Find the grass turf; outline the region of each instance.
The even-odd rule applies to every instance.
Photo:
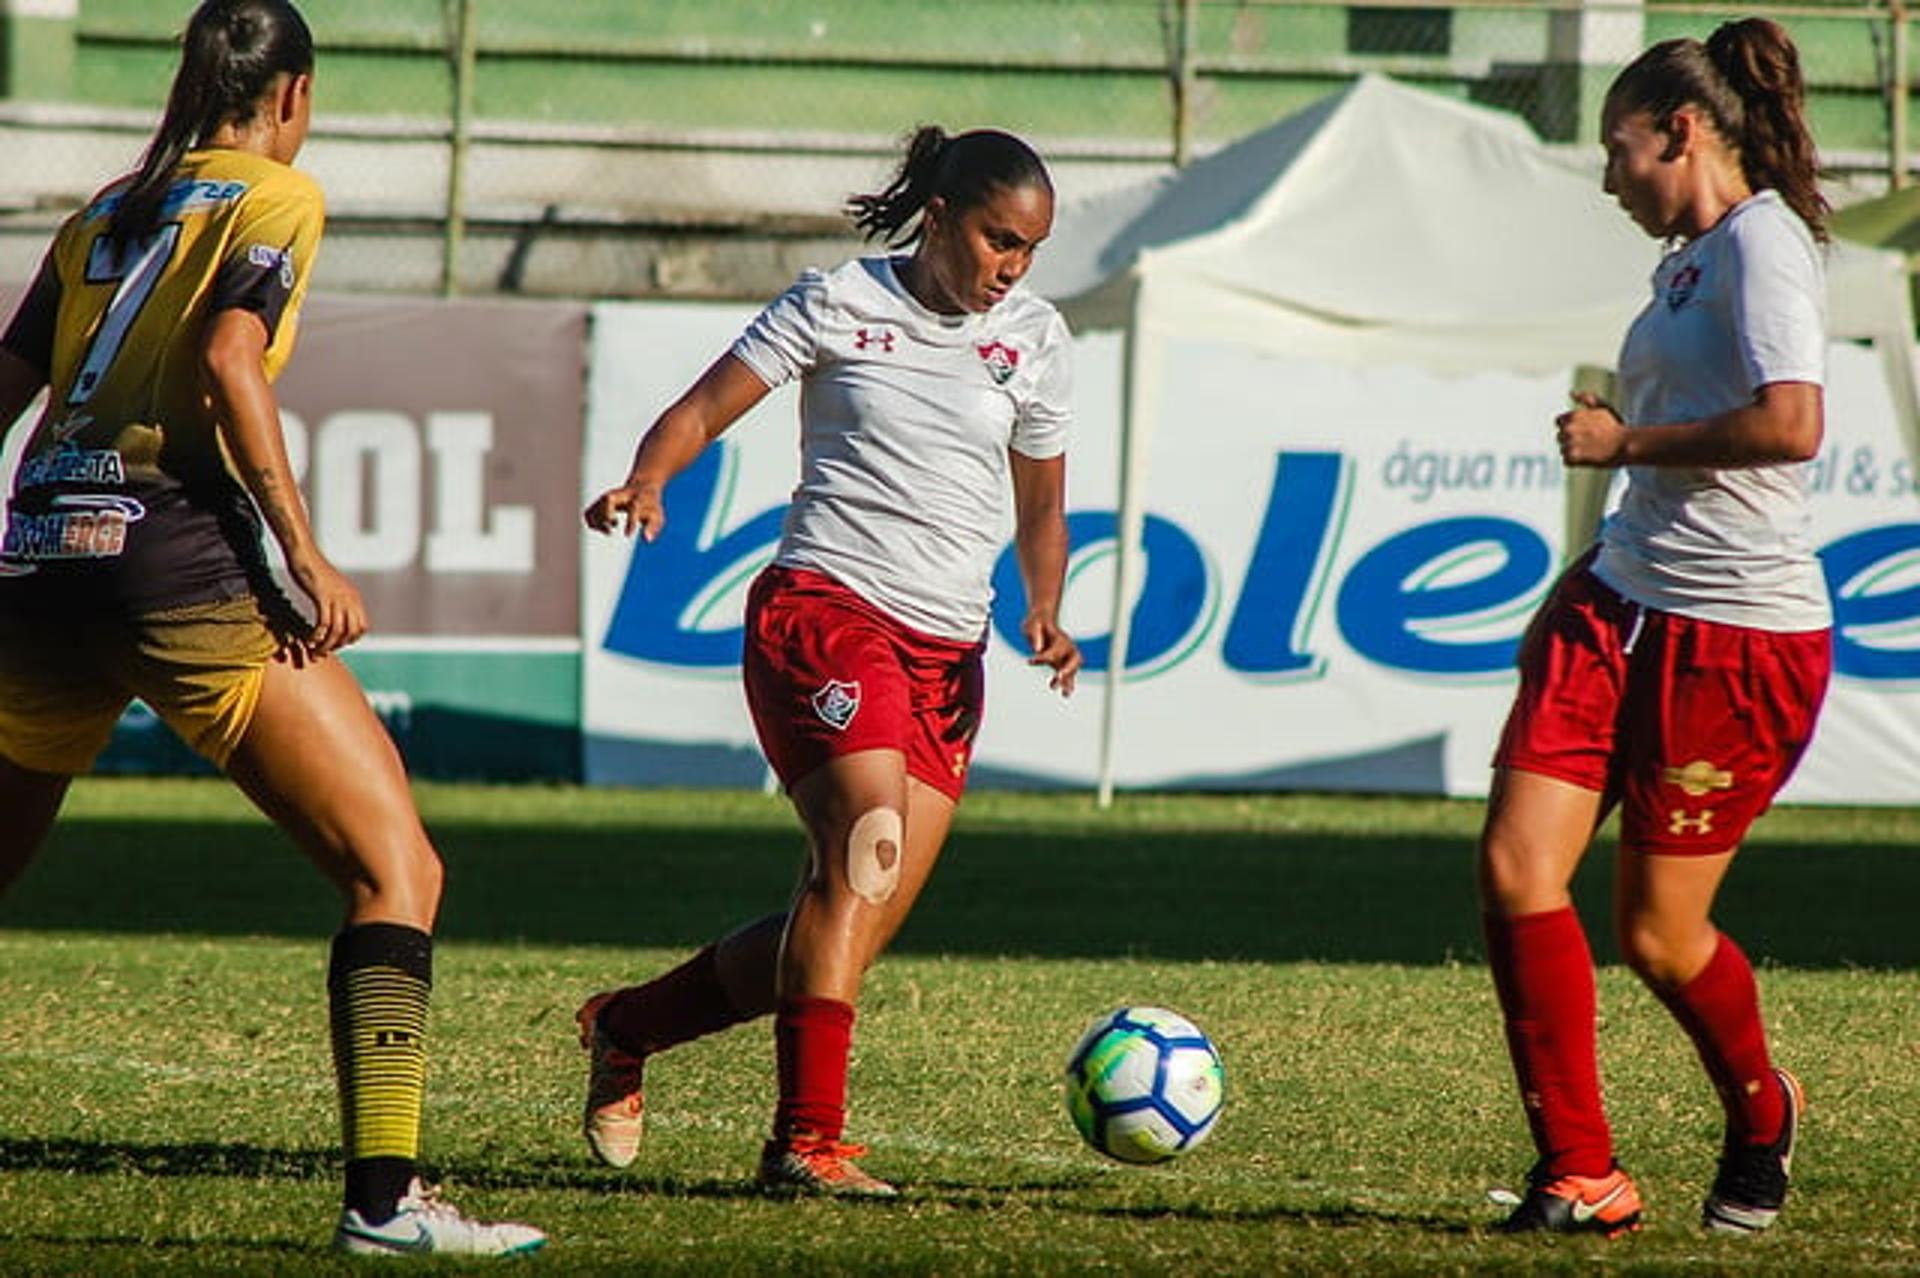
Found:
[[[536,1265],[558,1272],[1482,1272],[1499,1270],[1800,1273],[1920,1270],[1920,1022],[1920,931],[1911,924],[1920,889],[1920,812],[1788,809],[1766,819],[1723,893],[1722,921],[1757,960],[1775,1053],[1807,1082],[1812,1106],[1792,1202],[1775,1232],[1755,1240],[1705,1237],[1694,1224],[1718,1142],[1718,1109],[1682,1035],[1614,960],[1606,920],[1607,847],[1590,856],[1578,892],[1601,961],[1602,1061],[1621,1154],[1650,1201],[1648,1228],[1623,1241],[1495,1238],[1485,1187],[1516,1182],[1530,1157],[1480,953],[1470,867],[1478,805],[1433,800],[1130,796],[1104,814],[1078,796],[977,795],[967,800],[942,867],[899,943],[870,977],[855,1043],[852,1135],[875,1146],[866,1165],[908,1188],[899,1205],[767,1202],[750,1191],[751,1164],[772,1103],[770,1035],[759,1025],[687,1046],[649,1067],[649,1143],[629,1173],[590,1165],[574,1131],[583,1070],[569,1015],[584,993],[656,972],[723,928],[779,904],[792,880],[800,841],[782,802],[754,794],[420,786],[420,802],[450,868],[437,964],[426,1160],[465,1209],[532,1220],[555,1237]],[[0,1272],[324,1272],[353,1269],[324,1252],[337,1190],[336,1134],[323,1002],[324,942],[338,915],[327,888],[231,790],[215,782],[83,782],[48,850],[0,910]],[[1172,1004],[1212,1032],[1228,1064],[1229,1107],[1211,1142],[1166,1168],[1124,1169],[1080,1148],[1061,1107],[1056,1071],[1090,1016],[1123,1001]]]

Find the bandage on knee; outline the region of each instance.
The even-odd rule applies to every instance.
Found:
[[[891,898],[898,887],[902,856],[903,822],[900,813],[890,808],[881,807],[864,813],[853,824],[847,840],[847,872],[849,884],[855,893],[870,904],[882,904]]]

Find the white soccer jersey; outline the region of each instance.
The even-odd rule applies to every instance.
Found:
[[[1826,344],[1825,288],[1819,250],[1806,227],[1776,192],[1767,189],[1740,203],[1709,231],[1666,257],[1653,272],[1653,298],[1628,331],[1620,359],[1621,406],[1626,422],[1638,427],[1702,419],[1752,403],[1760,386],[1778,382],[1824,383]],[[1804,463],[1725,469],[1633,466],[1621,505],[1605,524],[1595,574],[1622,595],[1647,607],[1715,622],[1779,632],[1819,630],[1832,624],[1829,599],[1809,535]]]
[[[1008,449],[1041,460],[1064,454],[1070,422],[1071,350],[1067,326],[1050,303],[1018,287],[986,314],[939,315],[910,296],[888,257],[859,258],[826,273],[809,270],[755,319],[730,352],[771,387],[801,378],[801,475],[785,519],[777,563],[824,572],[913,630],[968,642],[982,638],[989,618],[992,567],[1012,527]]]

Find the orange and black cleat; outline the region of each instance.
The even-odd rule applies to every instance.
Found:
[[[763,1148],[757,1180],[763,1191],[779,1194],[813,1194],[848,1197],[889,1198],[897,1196],[897,1188],[868,1174],[852,1160],[867,1153],[865,1146],[805,1135],[769,1140]]]
[[[1508,1217],[1496,1228],[1503,1233],[1551,1232],[1556,1233],[1598,1233],[1610,1238],[1640,1228],[1642,1201],[1632,1180],[1616,1163],[1605,1176],[1549,1175],[1538,1167],[1530,1174],[1528,1191]]]

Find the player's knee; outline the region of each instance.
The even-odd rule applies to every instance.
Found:
[[[398,918],[419,923],[433,919],[445,888],[445,865],[429,842],[419,840],[375,851],[362,850],[352,857],[358,863],[353,894],[358,905]]]
[[[1530,912],[1542,897],[1551,895],[1562,886],[1546,868],[1547,861],[1522,841],[1491,832],[1481,842],[1478,859],[1478,880],[1483,907],[1504,913]]]
[[[1639,915],[1620,920],[1616,926],[1616,939],[1623,959],[1642,981],[1654,988],[1671,988],[1683,984],[1688,974],[1684,969],[1689,947],[1654,920]]]
[[[900,881],[904,824],[900,813],[891,807],[878,807],[864,813],[854,821],[849,830],[846,845],[846,873],[849,886],[858,897],[872,905],[884,904],[894,896]]]

